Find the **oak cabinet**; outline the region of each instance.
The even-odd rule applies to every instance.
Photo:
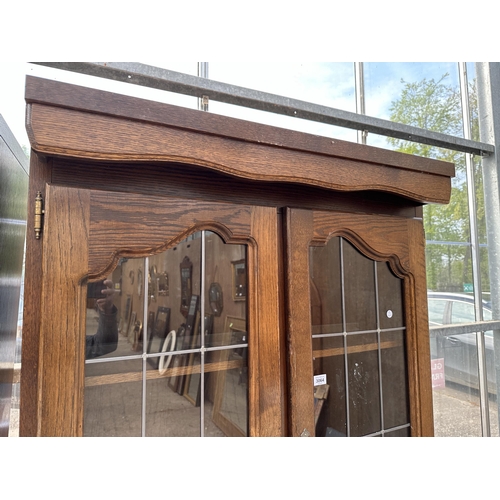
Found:
[[[28,235],[27,249],[20,433],[24,435],[283,436],[433,435],[433,427],[423,231],[421,205],[448,202],[454,170],[450,164],[261,125],[66,84],[28,77],[26,86],[27,126],[32,147],[29,228],[35,223],[34,209],[37,193],[44,200],[40,237]],[[89,283],[107,279],[108,300],[88,296]]]

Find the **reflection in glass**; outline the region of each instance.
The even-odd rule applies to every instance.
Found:
[[[248,435],[248,391],[247,368],[247,348],[240,348],[240,349],[220,351],[219,363],[222,369],[214,373],[215,385],[213,413],[212,415],[213,421],[226,436],[231,436],[235,437]]]
[[[384,434],[385,437],[410,437],[411,435],[410,431],[410,427],[406,427],[401,429],[400,429],[389,432]]]
[[[315,376],[320,376],[314,388],[316,435],[330,437],[380,435],[409,435],[409,407],[404,318],[403,281],[394,274],[387,262],[375,262],[361,254],[354,246],[343,238],[331,238],[325,246],[311,247],[310,252],[311,310],[313,340],[313,368]]]
[[[246,316],[246,247],[242,245],[227,245],[215,232],[203,231],[192,234],[172,248],[146,259],[121,259],[118,266],[108,278],[112,282],[108,308],[113,314],[108,320],[109,331],[115,331],[114,344],[94,349],[96,354],[88,357],[86,366],[85,421],[86,435],[200,436],[248,435],[248,396],[247,363],[248,339]],[[96,299],[88,298],[87,333],[105,331],[100,326],[103,322]],[[210,286],[216,282],[221,297],[226,297],[216,316],[210,306]],[[113,392],[113,400],[121,403],[104,411],[101,406],[108,404],[98,398],[109,398],[107,391]],[[99,428],[97,423],[104,413],[107,421]],[[113,428],[111,420],[121,423]],[[127,421],[129,426],[125,429],[120,426]],[[94,342],[98,347],[105,343]]]
[[[341,277],[340,238],[332,238],[326,246],[314,247],[310,247],[310,282],[312,323],[313,333],[339,333],[343,331],[342,297],[340,283]]]
[[[378,345],[376,333],[347,336],[348,356],[347,366],[348,372],[350,436],[361,436],[381,431],[380,385],[379,380]]]
[[[381,332],[380,336],[381,344],[380,356],[381,360],[383,407],[383,419],[385,428],[391,428],[401,426],[407,423],[410,419],[408,399],[407,394],[408,380],[405,360],[406,360],[404,333],[403,329],[398,331]]]
[[[383,329],[395,328],[404,326],[403,295],[402,280],[393,274],[388,263],[381,262],[377,264],[377,280],[380,328]]]
[[[345,323],[346,331],[360,331],[373,330],[377,328],[376,302],[375,295],[375,281],[373,261],[365,257],[347,241],[343,238],[342,243],[344,276],[348,279],[344,279]]]
[[[183,355],[173,354],[171,364],[161,372],[148,366],[146,389],[146,435],[153,437],[175,437],[190,436],[195,437],[200,436],[200,410],[196,402],[186,396],[185,390],[194,385],[190,380],[200,372],[200,366],[199,361],[192,358],[183,363],[179,363],[179,358]]]
[[[315,410],[316,436],[347,436],[346,382],[345,377],[345,353],[343,336],[313,338],[313,367],[315,375],[326,374],[328,390],[321,390],[315,387]]]
[[[87,437],[136,437],[141,436],[142,362],[138,360],[125,360],[105,363],[85,364],[85,386],[83,435]]]

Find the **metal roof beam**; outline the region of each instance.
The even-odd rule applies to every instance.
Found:
[[[211,100],[308,120],[352,129],[365,131],[376,134],[482,156],[494,155],[495,149],[493,145],[465,139],[394,122],[273,94],[259,91],[139,63],[113,62],[32,62],[35,64],[54,68],[177,93],[201,98],[206,95]]]

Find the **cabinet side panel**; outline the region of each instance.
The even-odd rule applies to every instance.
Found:
[[[20,424],[19,435],[29,437],[36,436],[37,432],[38,397],[39,372],[38,368],[40,339],[39,334],[41,310],[42,265],[43,247],[45,240],[43,231],[40,239],[35,239],[34,225],[35,199],[38,191],[42,192],[43,199],[46,200],[46,184],[50,181],[51,169],[46,159],[32,151],[30,161],[30,173],[28,201],[26,244],[25,276],[23,314],[22,353],[22,362],[20,388]]]

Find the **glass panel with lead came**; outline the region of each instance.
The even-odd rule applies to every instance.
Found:
[[[342,238],[331,238],[325,246],[311,247],[310,252],[311,308],[314,383],[314,403],[316,435],[329,437],[360,436],[409,435],[409,404],[403,294],[403,281],[394,274],[387,262],[375,262],[361,254],[353,245]]]
[[[88,287],[86,387],[85,396],[85,435],[201,436],[248,435],[248,330],[246,316],[247,280],[246,249],[245,245],[228,245],[214,232],[202,231],[193,234],[172,248],[148,258],[122,259],[103,285],[97,285],[96,298],[91,297],[93,285]],[[121,404],[111,404],[107,389],[113,392],[112,400]],[[127,423],[120,426],[112,424],[113,420]]]

